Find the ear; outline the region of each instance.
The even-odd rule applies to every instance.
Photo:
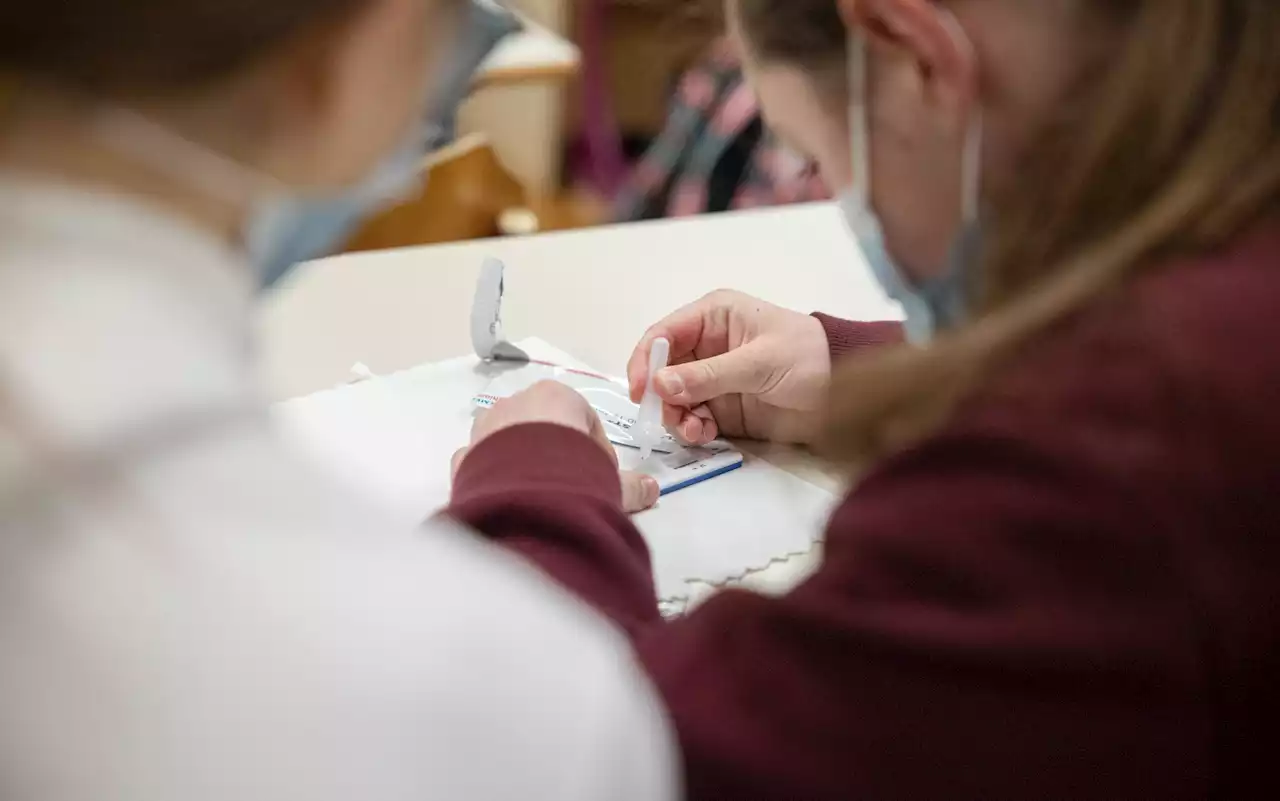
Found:
[[[270,164],[264,166],[287,184],[307,185],[315,177],[315,163],[323,158],[313,147],[330,124],[334,106],[341,93],[340,80],[345,57],[347,27],[358,25],[357,12],[352,16],[301,32],[278,49],[264,65],[261,86],[264,99],[257,104],[260,124],[278,146],[275,152],[269,154]]]
[[[281,75],[280,108],[274,110],[287,135],[285,151],[278,156],[285,174],[300,186],[326,187],[347,185],[366,174],[371,164],[404,136],[414,114],[420,113],[418,98],[425,96],[428,72],[425,42],[429,26],[423,17],[425,5],[414,0],[373,0],[301,33],[279,56]]]
[[[308,26],[278,48],[271,58],[271,66],[277,80],[283,81],[283,92],[278,86],[279,102],[290,106],[292,111],[313,115],[326,109],[340,91],[344,67],[348,62],[358,60],[353,54],[358,51],[385,12],[386,2],[370,2],[337,15],[321,23]]]
[[[917,66],[922,84],[939,104],[956,111],[966,111],[976,99],[978,86],[976,53],[967,35],[952,13],[932,0],[837,0],[842,18],[850,32],[866,36],[872,48],[890,48],[901,54],[908,54]]]

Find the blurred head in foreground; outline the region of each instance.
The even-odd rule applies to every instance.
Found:
[[[361,218],[410,187],[417,175],[435,104],[455,94],[471,75],[452,69],[472,7],[463,0],[186,0],[52,0],[9,5],[0,14],[0,71],[7,87],[0,127],[0,168],[92,184],[149,198],[246,247],[265,284],[275,280],[293,261],[325,254]]]

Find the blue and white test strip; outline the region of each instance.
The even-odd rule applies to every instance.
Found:
[[[662,495],[671,494],[733,471],[744,465],[744,455],[727,443],[718,441],[703,447],[684,448],[670,454],[658,454],[646,460],[638,458],[638,452],[631,450],[619,453],[620,467],[649,474],[657,481]]]

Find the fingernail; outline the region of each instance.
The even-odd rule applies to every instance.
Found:
[[[701,433],[701,425],[699,421],[695,420],[687,420],[682,428],[682,437],[686,443],[696,443],[697,439]]]
[[[685,390],[685,385],[683,380],[676,371],[664,370],[659,372],[655,378],[655,382],[660,390],[669,397],[676,396],[683,394]]]
[[[647,506],[651,506],[658,501],[660,494],[660,488],[656,479],[649,477],[645,477],[642,481],[644,492],[644,498]]]

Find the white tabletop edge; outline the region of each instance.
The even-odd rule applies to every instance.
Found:
[[[681,219],[624,224],[520,238],[504,238],[339,256],[302,265],[262,302],[259,339],[268,394],[279,399],[312,392],[347,380],[349,367],[359,360],[379,373],[469,353],[469,305],[481,262],[488,255],[505,260],[508,270],[503,322],[511,337],[539,336],[605,373],[621,373],[632,348],[647,327],[672,310],[717,288],[733,288],[803,312],[819,310],[853,319],[900,319],[900,312],[879,290],[832,204],[819,203]]]

